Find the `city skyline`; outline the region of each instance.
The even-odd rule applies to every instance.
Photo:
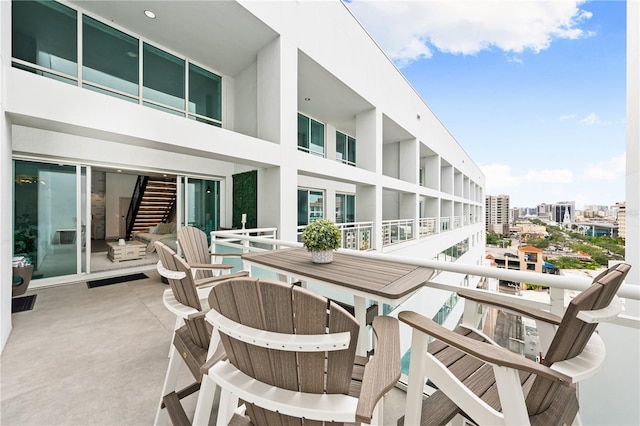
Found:
[[[446,127],[486,175],[486,195],[510,195],[513,207],[528,207],[565,200],[575,201],[577,209],[593,204],[612,205],[625,199],[626,5],[624,1],[500,1],[496,2],[432,1],[401,2],[354,0],[345,3]]]

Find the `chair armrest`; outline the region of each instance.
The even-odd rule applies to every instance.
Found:
[[[555,325],[559,325],[562,318],[544,310],[532,308],[507,301],[488,292],[483,291],[459,290],[458,289],[457,294],[465,298],[482,304],[486,304],[520,314],[533,319],[538,320]]]
[[[234,273],[212,277],[200,279],[194,281],[195,286],[200,289],[203,288],[210,287],[219,282],[227,280],[233,278],[244,277],[249,275],[249,271],[239,271]]]
[[[374,409],[379,400],[397,383],[401,375],[401,365],[399,327],[398,319],[387,316],[376,316],[373,321],[373,331],[376,337],[376,346],[375,353],[365,366],[356,412],[356,421],[370,423]]]
[[[232,264],[189,264],[190,269],[196,269],[196,270],[200,269],[207,270],[216,270],[220,269],[225,270],[231,269],[236,266]]]
[[[200,371],[203,375],[207,374],[211,367],[217,363],[227,358],[225,350],[223,345],[220,341],[213,355],[201,366]]]
[[[186,319],[189,320],[193,320],[201,318],[205,318],[207,312],[201,311],[200,311],[187,315]]]
[[[425,333],[485,362],[495,365],[511,368],[532,373],[567,386],[571,385],[573,381],[571,377],[528,359],[523,356],[514,353],[504,348],[467,338],[441,326],[433,321],[415,312],[409,311],[403,311],[398,316],[401,321]]]

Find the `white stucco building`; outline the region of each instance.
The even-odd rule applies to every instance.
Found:
[[[484,175],[341,2],[76,2],[2,2],[2,221],[2,265],[8,265],[14,249],[14,233],[21,232],[17,249],[30,255],[36,268],[30,289],[82,280],[101,270],[87,250],[99,240],[130,237],[121,225],[138,176],[177,181],[178,197],[171,218],[179,226],[189,223],[207,231],[239,225],[239,216],[246,213],[248,226],[277,227],[279,239],[296,241],[299,227],[319,216],[345,223],[357,223],[369,230],[357,247],[423,258],[439,258],[480,265],[484,249]],[[2,286],[2,344],[11,330],[10,289]],[[446,302],[447,294],[430,302],[435,313]],[[11,269],[2,267],[2,282],[10,281]],[[156,14],[154,20],[145,15],[145,8]],[[255,201],[246,204],[247,194]]]

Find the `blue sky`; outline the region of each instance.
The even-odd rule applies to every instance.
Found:
[[[622,1],[534,1],[512,0],[382,1],[354,0],[346,4],[407,78],[439,119],[485,174],[487,195],[509,194],[512,207],[534,207],[542,202],[575,201],[577,209],[587,205],[611,205],[624,200],[626,79],[626,3]]]

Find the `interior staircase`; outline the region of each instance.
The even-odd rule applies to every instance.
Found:
[[[127,221],[127,238],[134,232],[148,232],[148,228],[156,225],[160,223],[165,223],[169,218],[175,206],[176,198],[176,183],[175,179],[166,180],[161,178],[156,178],[143,176],[139,176],[137,185],[132,198],[132,204],[130,208],[131,216]]]

